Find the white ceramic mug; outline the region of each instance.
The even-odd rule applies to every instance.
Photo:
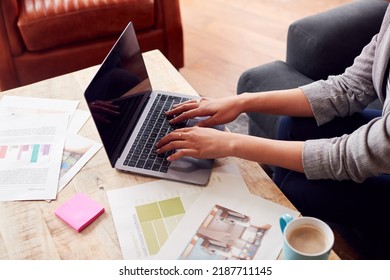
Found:
[[[302,217],[294,219],[291,215],[287,214],[280,217],[280,225],[283,235],[283,258],[290,260],[324,260],[328,258],[334,243],[334,234],[330,227],[324,222],[316,218],[310,217]]]

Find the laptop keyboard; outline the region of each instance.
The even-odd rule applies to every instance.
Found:
[[[166,158],[173,153],[173,151],[163,154],[157,154],[155,151],[155,145],[160,139],[172,131],[178,128],[184,127],[186,123],[171,125],[165,114],[165,112],[170,110],[173,105],[186,101],[189,98],[184,98],[160,94],[158,94],[130,150],[124,162],[124,165],[165,173],[167,173],[170,162]]]

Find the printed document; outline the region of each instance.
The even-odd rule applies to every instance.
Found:
[[[19,200],[32,200],[55,199],[57,194],[62,155],[69,116],[63,113],[51,114],[38,113],[40,114],[24,113],[17,111],[0,110],[0,119],[2,120],[0,124],[0,201]]]

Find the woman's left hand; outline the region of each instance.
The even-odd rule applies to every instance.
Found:
[[[229,143],[228,138],[231,133],[225,132],[210,128],[199,127],[195,126],[176,130],[164,137],[157,143],[156,148],[157,148],[156,153],[161,154],[173,150],[177,151],[166,159],[170,161],[177,160],[185,156],[194,157],[194,158],[211,159],[225,157],[229,155]]]

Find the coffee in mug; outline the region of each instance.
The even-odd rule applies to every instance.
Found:
[[[324,233],[318,228],[309,224],[305,224],[301,226],[294,229],[288,234],[287,239],[288,243],[294,248],[298,251],[308,254],[314,254],[322,252],[328,247],[327,239]]]
[[[283,243],[283,255],[284,259],[296,259],[300,260],[307,259],[328,259],[332,247],[334,242],[334,236],[332,231],[328,225],[321,220],[311,217],[303,217],[295,219],[288,214],[281,216],[280,219],[280,225],[283,235],[284,242]]]

